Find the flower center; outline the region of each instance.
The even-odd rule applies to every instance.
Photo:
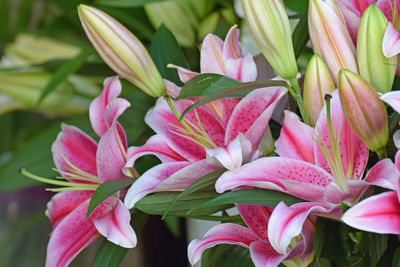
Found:
[[[205,148],[217,148],[217,146],[209,136],[203,126],[199,116],[195,108],[194,112],[196,119],[198,126],[197,126],[186,118],[183,118],[180,122],[182,126],[171,124],[170,125],[176,128],[176,131],[170,129],[169,131],[179,136],[189,140]],[[171,110],[178,120],[180,119],[181,115],[175,108],[172,102],[171,98],[166,96],[165,98]]]
[[[330,110],[330,100],[332,96],[328,94],[325,97],[328,129],[330,148],[326,142],[318,129],[317,129],[319,138],[318,136],[314,139],[319,146],[325,158],[333,176],[335,182],[346,192],[348,191],[347,186],[347,179],[351,179],[351,171],[348,172],[347,175],[345,174],[341,157],[340,144],[340,138],[341,126],[337,131],[334,123],[333,127],[332,124]]]

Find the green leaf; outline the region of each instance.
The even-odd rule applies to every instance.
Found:
[[[99,0],[95,3],[102,5],[117,7],[137,7],[142,6],[146,4],[154,2],[159,2],[164,1],[166,0]]]
[[[207,249],[203,252],[201,260],[202,266],[208,266],[229,267],[253,267],[254,265],[252,261],[250,256],[249,249],[238,246],[232,245],[217,245],[219,246],[212,247]]]
[[[163,221],[166,226],[173,235],[178,238],[181,237],[182,233],[180,227],[180,218],[176,216],[166,216]]]
[[[364,237],[365,241],[367,247],[366,252],[369,259],[370,266],[375,267],[386,250],[387,249],[387,245],[388,235],[384,234],[368,233],[364,233]]]
[[[400,248],[397,248],[393,256],[392,267],[400,267]]]
[[[85,62],[87,58],[95,52],[93,48],[89,47],[90,48],[83,49],[80,54],[73,58],[67,61],[63,64],[61,66],[57,71],[55,71],[50,80],[41,94],[37,103],[37,106],[39,106],[46,96],[50,93],[61,83],[71,74],[78,70]]]
[[[275,191],[259,189],[246,189],[244,190],[240,190],[228,192],[220,195],[190,210],[188,214],[190,214],[195,211],[199,209],[213,207],[219,205],[239,203],[242,204],[258,205],[274,207],[282,201],[286,202],[286,205],[290,205],[304,201],[295,197],[288,195],[284,193]]]
[[[296,58],[298,58],[306,45],[309,39],[308,29],[307,14],[305,13],[306,14],[302,15],[292,34],[293,46]]]
[[[242,83],[238,81],[229,77],[217,74],[200,74],[192,79],[185,83],[181,90],[180,95],[176,98],[179,99],[188,97],[199,96],[207,96],[215,94],[233,86],[241,84]]]
[[[225,169],[221,169],[207,174],[201,177],[194,182],[190,185],[182,192],[181,192],[166,210],[163,216],[163,218],[167,215],[169,210],[173,207],[175,203],[183,197],[191,194],[195,192],[203,190],[214,186],[216,179],[226,171]]]
[[[226,97],[243,97],[247,93],[255,89],[267,87],[271,87],[280,86],[284,87],[289,88],[288,84],[284,81],[270,80],[260,80],[252,82],[243,83],[233,86],[229,86],[225,83],[227,87],[222,86],[218,86],[216,90],[211,83],[211,92],[208,91],[208,88],[203,88],[202,91],[212,93],[208,95],[204,93],[201,95],[207,95],[199,101],[196,102],[185,110],[182,114],[180,120],[184,117],[186,113],[198,107],[208,103],[215,100]],[[216,74],[203,74],[198,76],[189,81],[191,81],[196,78],[201,76],[206,78],[209,75],[218,75]],[[180,98],[181,96],[177,97]]]
[[[103,266],[112,267],[116,267],[120,266],[128,251],[128,249],[126,248],[121,247],[107,240],[104,240],[101,246],[98,250],[96,254],[95,258],[92,264],[92,267],[105,267]]]
[[[193,194],[185,196],[175,202],[174,206],[170,209],[168,214],[171,215],[185,217],[200,218],[212,220],[224,220],[223,216],[209,216],[209,215],[221,210],[226,209],[232,207],[232,205],[223,204],[214,206],[209,208],[202,208],[197,210],[189,215],[186,214],[189,210],[213,198],[218,195],[216,192],[209,192],[197,192]],[[140,210],[146,213],[153,215],[163,215],[165,211],[177,197],[181,192],[162,192],[149,195],[145,197],[136,203],[135,207]],[[237,219],[237,216],[231,216],[225,220]]]
[[[315,258],[317,266],[320,266],[320,257],[326,240],[327,232],[326,234],[327,225],[326,220],[325,220],[320,217],[317,220],[315,227],[315,231],[313,239],[313,242],[315,254]]]
[[[88,209],[86,216],[86,220],[87,219],[93,210],[102,202],[106,199],[113,194],[126,187],[132,184],[136,180],[131,178],[126,178],[128,179],[115,180],[107,181],[103,183],[97,188],[92,197],[89,204]]]
[[[284,0],[284,3],[286,7],[294,11],[301,13],[306,13],[308,8],[308,4],[309,0]]]
[[[153,39],[150,46],[150,52],[151,56],[157,67],[162,77],[171,81],[178,85],[182,84],[175,69],[166,68],[168,64],[173,64],[187,68],[188,64],[186,60],[182,50],[176,40],[173,34],[163,25],[161,25],[158,30]]]

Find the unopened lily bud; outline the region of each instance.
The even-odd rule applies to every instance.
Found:
[[[257,45],[274,70],[282,77],[286,79],[291,79],[296,77],[298,70],[294,53],[291,35],[291,30],[288,17],[283,4],[281,0],[242,0],[243,9],[247,23]]]
[[[189,2],[186,6],[177,1],[166,1],[164,2],[157,2],[148,4],[144,6],[145,11],[151,22],[155,28],[159,28],[163,24],[171,31],[177,40],[180,45],[184,47],[190,47],[194,45],[196,41],[194,28],[193,26],[197,24],[197,19],[194,14],[190,7]]]
[[[166,90],[162,79],[154,63],[145,48],[137,38],[121,24],[105,13],[95,8],[84,5],[78,6],[78,13],[83,27],[89,39],[100,55],[110,68],[112,68],[117,74],[131,82],[146,93],[154,97],[162,96]]]
[[[390,92],[394,81],[397,65],[397,57],[386,58],[382,51],[382,41],[388,22],[385,16],[379,8],[374,5],[370,5],[365,11],[362,16],[359,28],[357,40],[357,49],[356,54],[360,75],[378,91],[382,93]]]
[[[331,93],[336,89],[335,85],[328,68],[321,57],[315,54],[311,59],[308,64],[305,76],[303,94],[304,103],[306,112],[311,126],[315,126],[320,112],[324,105],[324,96]]]
[[[370,150],[377,152],[380,157],[385,154],[385,148],[388,141],[388,121],[386,109],[383,103],[373,88],[362,78],[358,75],[348,70],[342,69],[339,73],[339,93],[343,111],[347,120],[354,131],[361,140],[367,145]]]
[[[358,74],[358,70],[355,57],[355,48],[350,36],[346,28],[342,17],[338,10],[338,9],[334,0],[309,0],[308,20],[309,32],[310,38],[314,52],[320,55],[323,59],[331,73],[336,85],[338,80],[338,74],[341,68],[346,68]]]

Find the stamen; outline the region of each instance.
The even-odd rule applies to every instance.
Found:
[[[124,146],[118,131],[118,127],[116,122],[114,125],[114,129],[117,140],[118,145],[120,149],[123,154],[123,155],[126,160],[127,154],[127,153],[125,149],[125,146]]]
[[[341,156],[340,145],[340,141],[341,123],[339,128],[337,132],[335,123],[332,128],[332,123],[330,111],[330,99],[332,98],[328,93],[325,97],[327,117],[328,131],[329,134],[330,150],[319,129],[317,129],[319,138],[314,138],[321,150],[326,160],[334,178],[335,182],[346,192],[348,191],[347,184],[347,177],[344,172]]]
[[[97,183],[99,183],[99,178],[96,176],[89,173],[85,171],[80,169],[76,166],[70,161],[66,158],[62,152],[59,152],[59,153],[63,159],[69,166],[63,166],[65,165],[61,166],[71,172],[68,175],[76,176],[77,175],[89,181],[93,181]],[[58,172],[57,169],[56,171]]]
[[[66,188],[74,188],[74,190],[96,190],[98,186],[98,184],[77,183],[72,182],[58,181],[58,180],[41,177],[40,177],[29,172],[25,169],[21,168],[20,171],[21,174],[33,180],[35,180],[40,182],[49,184],[54,185],[63,186]]]

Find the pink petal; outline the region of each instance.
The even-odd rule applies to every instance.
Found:
[[[287,254],[280,254],[274,250],[270,244],[268,242],[259,240],[252,243],[251,242],[250,248],[250,252],[252,260],[255,266],[256,267],[266,267],[264,266],[272,267],[279,266],[279,265],[287,256]]]
[[[216,190],[220,193],[233,188],[244,185],[253,186],[261,188],[285,191],[285,188],[281,181],[286,180],[292,180],[324,187],[332,181],[332,176],[324,170],[316,166],[306,162],[298,160],[278,157],[267,157],[265,158],[261,158],[244,165],[233,172],[229,171],[225,172],[216,182]],[[311,197],[316,194],[311,193]]]
[[[234,58],[238,58],[242,57],[242,49],[239,41],[239,37],[240,31],[237,27],[238,26],[232,26],[226,36],[223,46],[223,51],[222,56],[223,62],[225,62],[229,59]]]
[[[124,112],[129,106],[130,108],[130,103],[125,99],[121,98],[117,98],[112,100],[111,100],[107,106],[104,112],[104,118],[107,128],[107,129],[111,127],[112,124],[116,122],[116,121]],[[102,133],[105,134],[105,133],[106,132]]]
[[[314,163],[314,139],[313,141],[314,132],[313,128],[301,122],[296,114],[290,111],[284,111],[285,116],[283,124],[279,138],[275,143],[276,153],[282,157],[285,157],[302,160],[310,163]]]
[[[247,55],[247,56],[239,58],[232,58],[228,59],[225,63],[226,76],[230,77],[239,81],[245,82],[249,82],[254,81],[257,77],[257,70],[256,65],[251,55]]]
[[[346,211],[341,220],[350,226],[361,230],[383,234],[400,234],[400,207],[396,192],[392,191],[370,197],[362,201],[353,207]]]
[[[199,178],[215,170],[219,169],[219,167],[216,167],[209,164],[207,160],[202,160],[197,162],[196,162],[184,167],[177,171],[161,182],[158,186],[154,188],[153,192],[164,191],[180,191],[185,189],[191,184]]]
[[[71,261],[75,258],[78,253],[93,242],[99,235],[93,223],[93,220],[100,218],[104,216],[111,211],[116,202],[113,199],[109,198],[99,205],[92,213],[86,221],[85,219],[90,199],[88,199],[82,203],[60,221],[51,234],[47,249],[46,267],[59,267],[68,266]]]
[[[109,126],[106,123],[104,119],[104,114],[107,104],[112,100],[118,97],[121,92],[121,84],[117,76],[112,77],[108,78],[104,81],[104,88],[101,94],[93,100],[90,106],[89,110],[89,114],[93,129],[100,137],[105,133]]]
[[[213,165],[223,167],[229,170],[235,169],[239,167],[244,163],[248,162],[250,160],[252,153],[252,146],[250,142],[243,134],[239,133],[239,134],[234,140],[229,143],[227,147],[220,147],[213,149],[206,149],[207,156],[207,160]]]
[[[188,247],[188,256],[190,264],[195,264],[201,257],[203,251],[209,248],[219,244],[233,244],[245,247],[247,247],[253,242],[258,239],[256,235],[249,229],[235,224],[229,223],[224,223],[216,226],[209,230],[202,239],[196,239],[191,242]]]
[[[345,20],[347,28],[352,39],[354,43],[355,44],[356,44],[359,25],[361,17],[361,15],[365,9],[364,8],[365,5],[359,6],[358,5],[354,6],[355,3],[352,3],[352,1],[344,0],[338,0],[340,1],[336,1],[337,5],[337,6],[340,10]],[[363,11],[362,11],[357,7],[362,7]]]
[[[179,87],[174,83],[168,80],[164,79],[163,79],[165,86],[166,94],[171,96],[175,98],[180,94],[181,88]]]
[[[331,105],[330,110],[332,123],[332,127],[337,133],[340,129],[340,141],[341,159],[345,175],[350,169],[352,172],[352,179],[356,180],[360,180],[365,169],[368,159],[368,153],[369,151],[367,147],[358,137],[354,132],[346,120],[341,107],[338,91],[337,90],[332,93]],[[328,146],[330,148],[329,134],[326,109],[325,105],[319,116],[315,129],[316,138],[321,140],[321,135]],[[330,169],[324,156],[317,142],[314,142],[314,148],[316,165],[321,167],[330,173]]]
[[[292,180],[279,180],[280,183],[284,186],[285,190],[286,193],[295,196],[302,199],[306,199],[309,201],[320,201],[323,199],[325,192],[326,188],[327,187],[316,184],[312,184],[307,182],[303,182]]]
[[[50,220],[52,224],[53,229],[71,212],[76,208],[82,203],[91,197],[93,193],[92,191],[83,191],[66,191],[58,193],[51,198],[47,205],[46,215]]]
[[[347,180],[348,191],[344,193],[343,189],[334,182],[330,183],[326,188],[324,194],[323,201],[334,204],[339,204],[341,201],[350,205],[357,203],[362,195],[369,186],[365,181],[361,180]]]
[[[250,93],[237,104],[231,116],[226,129],[225,144],[227,144],[235,138],[241,132],[249,139],[253,146],[253,148],[257,148],[267,126],[275,107],[279,101],[286,93],[287,89],[280,87],[270,87],[255,90]]]
[[[391,21],[392,23],[392,8],[394,5],[394,0],[378,0],[376,4],[382,11],[390,23]],[[397,13],[400,7],[400,1],[398,0],[396,0],[396,6],[398,10],[397,9]]]
[[[136,160],[141,157],[147,155],[154,155],[160,159],[164,163],[168,162],[181,161],[185,161],[185,159],[170,148],[162,138],[160,135],[152,135],[143,146],[133,147],[128,148],[127,156],[127,160],[123,170],[125,174],[129,174],[126,169],[129,168],[134,167]]]
[[[225,74],[225,68],[223,58],[222,58],[224,42],[217,36],[212,34],[209,34],[204,38],[201,50],[200,61],[200,65],[201,73],[213,73],[223,75]]]
[[[161,98],[159,98],[154,108],[149,111],[146,115],[145,120],[148,125],[165,140],[169,147],[184,158],[190,161],[197,161],[205,158],[205,151],[203,147],[186,138],[180,136],[173,132],[181,133],[177,127],[184,128],[173,113],[165,100]],[[217,146],[223,145],[224,131],[221,125],[213,115],[202,107],[195,109],[199,116],[202,125],[209,136]],[[194,102],[183,99],[173,102],[175,108],[180,114],[187,108]],[[198,127],[199,127],[194,110],[185,115],[185,119],[188,120]]]
[[[370,184],[375,185],[389,189],[393,190],[397,190],[397,184],[400,176],[398,171],[399,171],[390,159],[383,159],[375,164],[369,171],[366,176],[365,181]]]
[[[390,58],[399,54],[400,52],[400,33],[395,29],[391,23],[389,23],[387,27],[383,38],[382,45],[382,50],[385,57]]]
[[[122,247],[129,248],[135,247],[137,242],[136,235],[130,223],[131,216],[129,211],[119,199],[117,203],[112,212],[111,212],[105,216],[94,221],[94,224],[97,230],[111,242],[116,244]]]
[[[57,168],[62,171],[70,172],[71,166],[65,161],[63,157],[64,157],[76,167],[90,174],[97,176],[96,161],[96,157],[97,145],[94,140],[79,129],[73,126],[61,124],[62,132],[58,136],[56,140],[52,145],[51,152],[52,150],[53,158],[54,162]]]
[[[98,173],[100,181],[103,182],[111,180],[115,180],[127,178],[122,171],[126,161],[126,148],[127,144],[124,131],[120,125],[116,123],[113,124],[101,138],[99,142],[96,160],[97,164]]]
[[[232,113],[237,105],[241,100],[241,98],[223,98],[218,100],[223,108],[221,114],[221,118],[220,120],[223,127],[226,128],[230,118],[232,115]]]
[[[160,183],[179,170],[190,164],[189,162],[172,162],[160,164],[150,169],[141,175],[129,189],[125,197],[124,204],[130,209],[134,207],[135,203],[154,190]]]
[[[400,130],[397,130],[393,135],[393,139],[394,143],[398,150],[400,147]]]
[[[268,239],[268,231],[267,229],[270,216],[270,212],[264,206],[252,205],[238,204],[236,206],[241,216],[248,227],[261,239],[267,241]]]
[[[268,236],[272,246],[277,252],[283,254],[287,253],[290,244],[293,238],[298,236],[302,233],[303,226],[309,214],[313,213],[322,214],[330,212],[331,208],[327,205],[321,203],[309,202],[295,204],[290,207],[286,206],[285,202],[280,202],[275,208],[272,213],[269,221],[268,230]]]
[[[198,73],[194,72],[182,67],[174,65],[175,64],[168,64],[168,68],[174,68],[177,70],[180,80],[184,83],[185,83],[191,79],[198,75]]]
[[[400,91],[394,91],[392,92],[388,92],[381,96],[381,100],[382,100],[388,104],[398,113],[400,113]]]

